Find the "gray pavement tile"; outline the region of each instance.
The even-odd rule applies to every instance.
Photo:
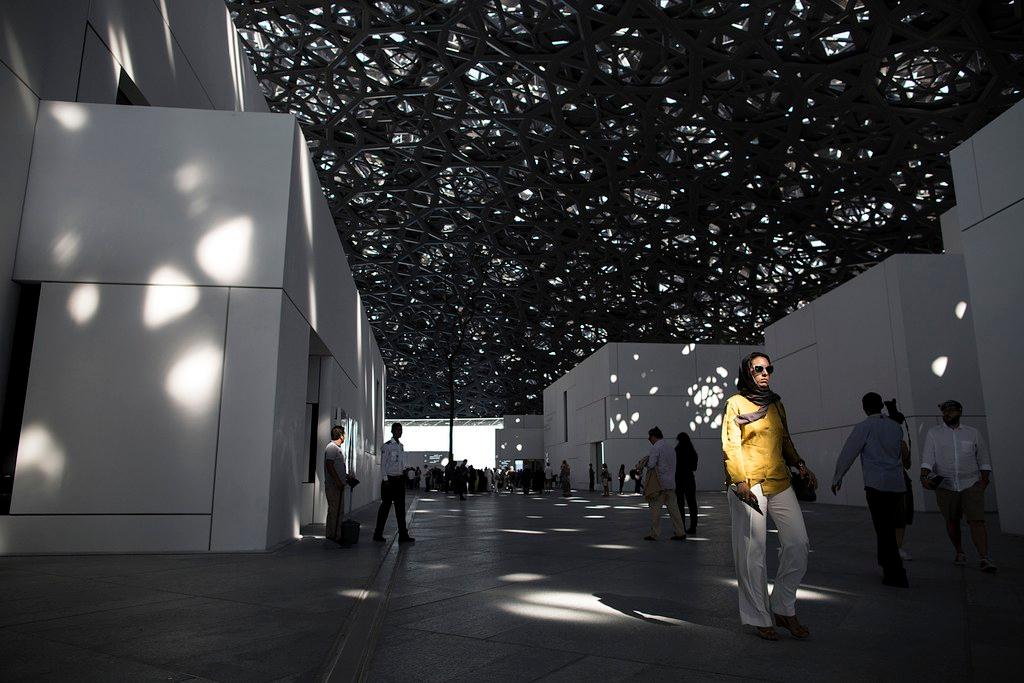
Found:
[[[563,667],[536,680],[546,683],[575,683],[579,681],[607,680],[612,681],[626,680],[638,674],[646,668],[646,664],[607,657],[577,655],[575,660]]]
[[[325,634],[333,637],[334,632],[322,629],[286,631],[271,637],[250,640],[228,649],[198,653],[181,653],[179,658],[168,660],[162,665],[221,681],[270,681],[289,677],[310,676],[320,666],[332,641],[322,638]]]
[[[412,681],[447,681],[461,675],[466,671],[489,669],[497,662],[523,651],[517,646],[449,635],[397,629],[384,635],[379,642],[368,675],[368,680],[396,682]]]
[[[204,679],[179,670],[153,666],[128,659],[118,658],[84,649],[50,641],[31,635],[14,633],[7,631],[0,638],[0,679],[10,681],[187,681],[198,683]]]
[[[28,597],[10,600],[0,603],[0,627],[46,620],[81,614],[106,611],[125,607],[178,600],[182,596],[149,588],[126,586],[101,585],[85,580],[56,577],[49,590]]]

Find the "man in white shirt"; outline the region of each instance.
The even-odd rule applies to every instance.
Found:
[[[647,498],[651,514],[651,531],[643,540],[656,541],[660,532],[661,505],[667,506],[675,533],[671,540],[685,540],[686,536],[674,489],[675,485],[676,456],[674,448],[664,438],[660,428],[654,426],[649,432],[648,440],[652,444],[647,459],[647,471],[656,470],[662,489],[653,499]]]
[[[553,487],[554,481],[554,477],[553,470],[550,464],[550,461],[546,460],[544,470],[544,491],[551,490]]]
[[[392,428],[392,438],[382,446],[381,453],[382,474],[386,477],[381,486],[381,501],[378,511],[373,541],[385,541],[383,532],[393,502],[396,518],[398,526],[400,543],[410,543],[415,541],[408,533],[405,516],[405,496],[406,478],[403,474],[404,466],[404,447],[400,441],[403,430],[401,423],[393,423]]]
[[[344,428],[339,425],[333,427],[331,431],[331,440],[325,448],[324,457],[325,493],[328,505],[325,537],[341,545],[341,524],[343,520],[344,502],[344,489],[346,481],[347,471],[345,460],[341,447],[345,439]]]
[[[921,458],[921,480],[924,488],[936,491],[937,504],[946,522],[947,532],[956,552],[954,563],[965,566],[967,559],[961,541],[960,518],[966,516],[973,542],[981,557],[980,564],[982,570],[990,573],[996,571],[996,566],[988,556],[987,530],[984,515],[984,490],[988,486],[992,463],[979,431],[972,427],[960,424],[962,406],[958,401],[950,400],[939,405],[944,423],[931,427],[926,436]]]

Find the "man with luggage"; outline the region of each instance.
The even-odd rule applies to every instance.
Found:
[[[345,432],[342,426],[338,425],[331,428],[331,440],[325,448],[324,457],[325,492],[328,505],[325,536],[329,540],[342,545],[342,537],[341,532],[344,513],[344,491],[347,475],[347,469],[344,456],[341,447],[345,439]]]

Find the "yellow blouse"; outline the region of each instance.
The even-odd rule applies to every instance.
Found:
[[[790,486],[790,476],[789,465],[796,466],[800,458],[784,427],[785,410],[780,401],[770,407],[764,418],[741,426],[734,419],[739,415],[757,411],[760,407],[738,394],[728,399],[723,423],[722,436],[726,485],[745,481],[752,487],[760,483],[764,494],[771,495],[783,491]]]

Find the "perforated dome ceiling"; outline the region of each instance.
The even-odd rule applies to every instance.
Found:
[[[468,318],[468,334],[456,365],[460,417],[541,412],[541,389],[607,341],[753,342],[769,323],[895,252],[940,251],[938,215],[955,204],[947,152],[1020,98],[1024,81],[1024,41],[1020,2],[879,2],[863,1],[709,2],[682,0],[589,3],[494,0],[487,2],[299,2],[256,0],[228,3],[273,111],[294,113],[304,131],[389,371],[389,417],[447,416],[446,354]]]

